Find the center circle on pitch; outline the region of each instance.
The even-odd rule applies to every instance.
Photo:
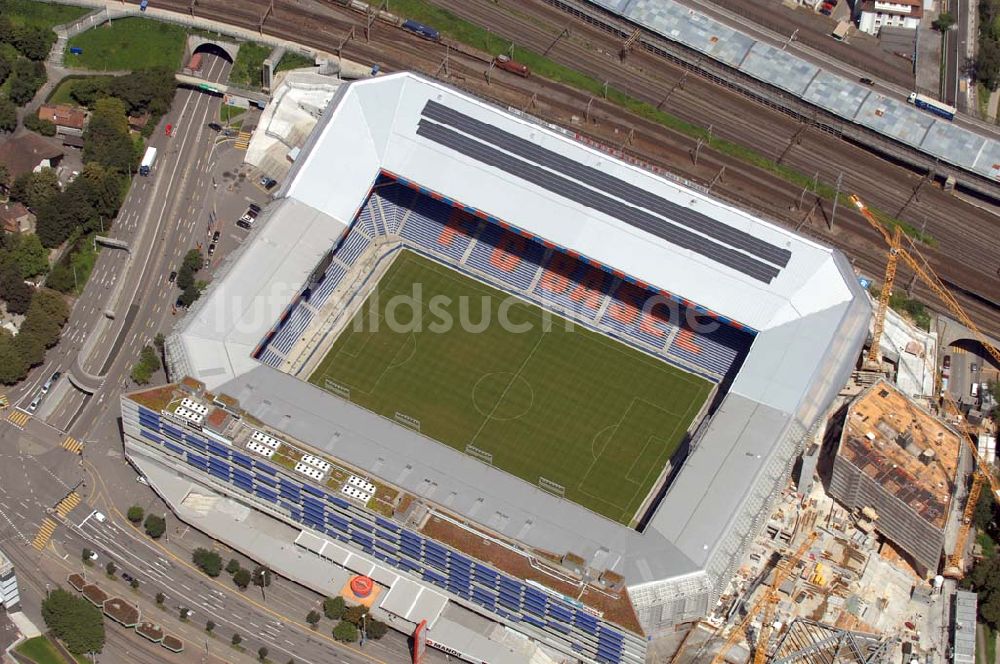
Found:
[[[530,383],[522,377],[511,372],[494,372],[483,375],[475,384],[472,395],[474,407],[482,415],[498,421],[512,420],[522,416],[529,411],[533,403],[534,394]]]

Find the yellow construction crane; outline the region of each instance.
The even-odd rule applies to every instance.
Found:
[[[897,261],[901,256],[921,280],[931,288],[953,315],[972,332],[990,355],[1000,365],[1000,351],[991,344],[944,285],[931,268],[901,247],[901,231],[897,224],[891,237],[885,226],[877,220],[868,208],[855,194],[850,199],[863,216],[882,236],[890,247],[884,284],[876,311],[872,344],[865,363],[878,365],[880,358],[878,349],[884,326],[885,313],[889,302],[889,293],[895,274]],[[990,472],[984,459],[979,456],[977,447],[958,407],[946,392],[942,393],[944,400],[956,411],[962,436],[972,450],[976,465],[972,486],[968,496],[954,549],[946,564],[945,575],[960,579],[964,574],[962,562],[963,554],[971,528],[973,515],[984,483],[989,483],[994,493],[994,499],[1000,501],[1000,485]]]
[[[1000,502],[1000,484],[990,471],[986,460],[980,456],[972,433],[968,428],[964,418],[957,404],[945,392],[944,396],[946,404],[953,408],[957,416],[961,436],[971,449],[976,466],[973,475],[973,483],[968,494],[954,548],[946,563],[943,575],[955,579],[961,579],[964,575],[963,555],[971,529],[974,513],[984,484],[988,484],[993,492],[994,500]]]
[[[922,281],[939,297],[949,311],[964,325],[972,331],[974,335],[996,362],[1000,365],[1000,350],[994,347],[971,319],[933,271],[922,259],[918,260],[912,253],[901,246],[901,236],[898,225],[892,235],[855,194],[849,198],[862,215],[882,236],[890,248],[889,260],[894,278],[896,260],[901,257]],[[888,305],[888,288],[884,284],[876,314],[876,325],[873,335],[872,346],[876,354],[882,332],[881,320],[884,326],[885,309]],[[887,264],[887,279],[890,273],[890,268]],[[868,359],[872,357],[871,351]]]
[[[790,575],[805,553],[818,537],[818,533],[812,531],[792,555],[784,558],[777,563],[771,583],[761,597],[750,606],[745,617],[730,634],[710,664],[721,664],[732,647],[747,635],[748,629],[752,621],[761,610],[765,610],[763,622],[754,650],[754,664],[761,664],[765,661],[768,643],[774,620],[774,615],[779,599],[779,588]]]

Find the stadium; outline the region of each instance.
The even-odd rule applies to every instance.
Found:
[[[181,476],[299,529],[297,548],[372,577],[387,590],[380,607],[405,623],[427,620],[431,638],[447,633],[441,607],[453,603],[532,639],[552,653],[585,661],[644,661],[648,642],[704,615],[713,607],[788,476],[796,453],[849,375],[867,333],[871,307],[844,255],[713,199],[691,184],[665,179],[585,145],[572,133],[496,107],[417,74],[401,73],[342,85],[294,165],[287,182],[250,236],[167,340],[168,369],[178,385],[122,396],[126,452],[154,484]],[[443,600],[429,616],[394,610],[397,589],[414,585]]]

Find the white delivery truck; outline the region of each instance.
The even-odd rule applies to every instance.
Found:
[[[139,174],[145,176],[149,175],[157,154],[157,151],[155,147],[150,146],[146,150],[139,168]]]

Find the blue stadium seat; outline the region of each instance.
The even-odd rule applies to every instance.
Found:
[[[512,232],[503,229],[493,224],[487,224],[482,230],[467,261],[468,265],[495,278],[503,285],[523,290],[528,289],[538,271],[545,249],[540,245]]]

